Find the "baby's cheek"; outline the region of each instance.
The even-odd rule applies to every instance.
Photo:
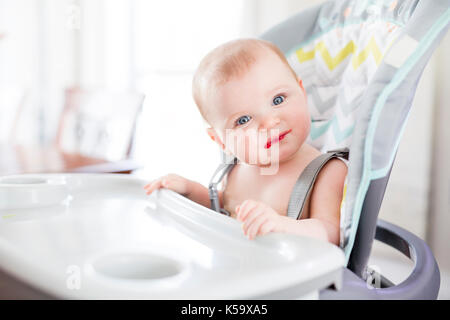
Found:
[[[296,115],[294,124],[298,130],[298,134],[299,138],[301,141],[303,143],[309,135],[311,126],[311,121],[309,117],[309,113],[305,112],[301,112]]]
[[[305,140],[309,135],[311,127],[311,121],[309,117],[308,118],[304,118],[304,130],[303,130],[305,134]]]
[[[233,148],[233,152],[235,156],[237,156],[239,160],[246,162],[247,164],[252,157],[252,155],[253,149],[257,149],[255,147],[254,137],[251,135],[247,135],[244,134],[237,136]]]
[[[238,155],[243,148],[242,145],[244,143],[242,135],[242,133],[238,131],[231,130],[227,130],[225,133],[223,141],[226,151],[231,153],[236,156],[238,156]]]

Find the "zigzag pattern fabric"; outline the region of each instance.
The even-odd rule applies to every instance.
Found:
[[[332,25],[332,21],[322,18],[318,21],[322,29],[326,31],[320,36],[302,45],[297,49],[288,54],[287,58],[290,64],[303,81],[304,86],[307,93],[312,122],[309,143],[323,152],[332,149],[350,146],[351,138],[355,123],[356,117],[362,96],[384,55],[398,35],[399,25],[394,23],[377,19],[369,19],[361,23],[344,23]],[[350,15],[352,8],[348,7],[344,13]]]
[[[418,81],[425,65],[450,25],[450,0],[331,0],[296,15],[263,34],[262,38],[277,44],[284,52],[290,64],[302,80],[308,96],[311,118],[311,131],[307,142],[323,152],[348,147],[351,151],[344,199],[341,206],[341,246],[344,250],[347,260],[361,275],[366,265],[375,231],[379,205],[385,190],[384,183],[388,177],[404,127]],[[358,246],[353,248],[359,229]],[[371,200],[371,205],[364,206],[366,200]],[[359,219],[364,212],[362,223]],[[383,183],[374,184],[378,180]]]

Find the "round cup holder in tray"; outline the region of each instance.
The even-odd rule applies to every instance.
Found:
[[[49,181],[48,180],[43,178],[29,177],[5,177],[0,179],[0,183],[2,184],[21,185],[28,185],[45,184]]]
[[[113,253],[94,258],[88,265],[91,272],[97,275],[111,279],[118,280],[143,281],[156,281],[180,279],[187,270],[187,264],[180,260],[155,252],[135,252],[133,253]]]
[[[31,176],[25,175],[18,175],[14,176],[10,176],[0,177],[0,209],[20,209],[33,208],[63,204],[69,197],[68,187],[65,178],[56,176],[52,177],[39,176],[35,175]]]

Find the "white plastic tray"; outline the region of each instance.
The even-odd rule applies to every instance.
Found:
[[[34,287],[55,297],[90,299],[236,299],[317,297],[317,291],[333,283],[340,285],[342,267],[345,261],[342,251],[334,245],[316,240],[287,234],[269,234],[250,241],[244,236],[239,222],[203,207],[169,190],[162,189],[147,197],[142,187],[148,182],[132,176],[97,174],[47,174],[0,177],[0,269]]]

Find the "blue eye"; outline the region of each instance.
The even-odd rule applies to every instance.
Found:
[[[235,123],[237,125],[242,125],[250,121],[251,117],[247,115],[246,115],[244,116],[243,116],[237,119]]]
[[[278,105],[284,102],[284,98],[285,100],[284,96],[280,95],[279,95],[275,97],[274,97],[273,101],[273,105]]]

